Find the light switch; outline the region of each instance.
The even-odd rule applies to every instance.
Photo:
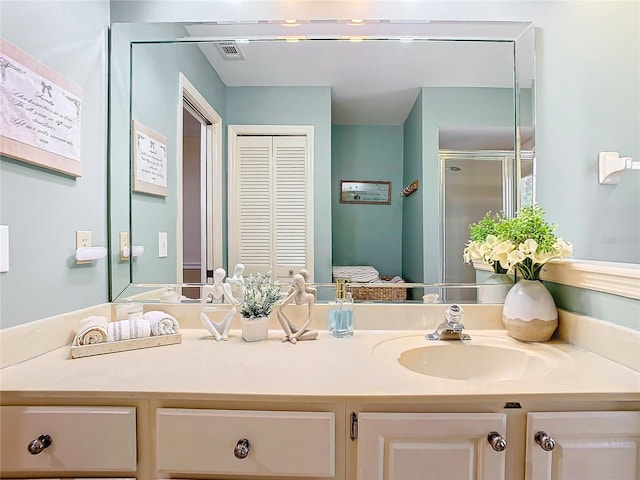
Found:
[[[158,237],[159,244],[158,245],[158,257],[160,258],[167,257],[168,248],[167,244],[168,242],[167,237],[167,233],[165,232],[159,232]]]
[[[8,226],[4,225],[0,225],[0,273],[9,272],[9,235]]]
[[[120,260],[125,261],[129,259],[130,252],[129,243],[129,237],[128,232],[119,232],[119,242]]]

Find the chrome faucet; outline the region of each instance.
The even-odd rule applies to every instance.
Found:
[[[426,335],[427,340],[469,340],[472,338],[467,334],[463,333],[464,327],[462,323],[463,309],[459,306],[454,304],[448,307],[445,314],[445,321],[438,326],[434,332]]]

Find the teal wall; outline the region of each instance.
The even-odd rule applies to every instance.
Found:
[[[3,1],[0,5],[0,31],[2,37],[83,89],[82,108],[81,153],[82,177],[74,178],[4,157],[0,158],[0,224],[9,226],[10,271],[0,274],[0,327],[4,328],[108,301],[108,264],[106,259],[95,261],[90,265],[75,266],[75,230],[88,230],[92,232],[92,243],[96,246],[107,246],[107,30],[109,23],[109,2]]]
[[[403,149],[404,154],[403,173],[403,184],[407,185],[417,179],[419,183],[419,190],[403,200],[402,211],[402,250],[403,254],[402,263],[402,277],[409,282],[419,283],[424,281],[423,258],[423,225],[424,221],[423,208],[424,195],[423,172],[423,110],[422,105],[424,93],[420,92],[404,124]]]
[[[402,210],[403,200],[399,193],[403,187],[403,126],[343,125],[332,125],[332,147],[331,151],[332,179],[331,184],[333,192],[331,196],[332,222],[332,248],[334,265],[372,265],[383,275],[389,276],[402,275]],[[391,205],[339,204],[339,188],[341,180],[375,180],[391,182]]]
[[[314,125],[314,278],[316,282],[331,282],[331,276],[331,114],[330,91],[329,87],[233,87],[227,89],[227,119],[229,125]]]
[[[624,1],[557,2],[521,1],[406,1],[336,1],[280,2],[252,1],[249,9],[246,2],[159,1],[1,1],[0,27],[3,37],[84,88],[83,143],[82,152],[84,175],[75,180],[4,158],[0,162],[0,224],[9,225],[11,271],[0,275],[0,326],[5,327],[107,301],[107,263],[103,260],[79,269],[72,263],[75,229],[92,230],[95,245],[107,243],[106,162],[106,29],[110,22],[283,19],[294,15],[298,18],[370,18],[460,20],[532,21],[536,24],[537,100],[536,114],[538,199],[551,220],[559,224],[558,233],[574,243],[575,258],[640,263],[640,176],[638,170],[625,172],[619,185],[599,185],[597,181],[597,152],[611,150],[640,160],[640,63],[632,60],[640,57],[640,3]],[[331,232],[321,246],[329,259]],[[330,176],[326,177],[326,195],[329,199]],[[571,299],[567,308],[583,308]],[[33,301],[33,290],[38,289],[38,301]],[[598,308],[590,306],[586,315]],[[328,275],[330,261],[325,266]]]
[[[424,281],[428,283],[440,281],[440,267],[442,260],[439,233],[441,205],[440,198],[440,178],[438,154],[439,146],[439,127],[505,127],[513,124],[513,89],[485,88],[455,88],[429,87],[422,90],[423,128],[423,173],[422,177],[423,197],[423,249]]]
[[[223,119],[223,145],[226,145],[226,125],[225,121],[226,101],[226,87],[197,46],[190,44],[138,44],[133,47],[133,69],[134,73],[132,118],[164,136],[166,140],[168,155],[168,167],[167,178],[169,195],[165,197],[136,192],[132,193],[132,220],[131,243],[148,246],[145,255],[134,259],[132,271],[135,282],[158,283],[176,283],[177,247],[176,229],[177,207],[177,127],[176,122],[178,102],[180,98],[179,77],[180,72],[188,79]],[[158,232],[166,232],[168,236],[168,257],[158,258]],[[226,204],[221,208],[226,212]]]

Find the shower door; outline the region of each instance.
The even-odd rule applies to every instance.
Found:
[[[462,255],[469,238],[469,225],[478,221],[489,211],[495,213],[506,210],[511,189],[513,161],[513,152],[495,151],[471,151],[467,152],[453,151],[440,151],[439,157],[440,162],[442,198],[441,207],[441,240],[443,248],[441,271],[441,280],[446,283],[476,283],[476,273],[473,265],[464,263]],[[472,303],[476,302],[477,293],[475,288],[446,289],[444,301],[449,302]]]

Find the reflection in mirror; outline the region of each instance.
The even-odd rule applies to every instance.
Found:
[[[370,38],[344,41],[346,25],[320,22],[306,25],[307,41],[291,41],[291,29],[273,25],[186,25],[176,24],[114,25],[112,29],[111,128],[111,240],[129,230],[132,244],[145,246],[145,255],[124,261],[112,254],[111,292],[114,299],[140,293],[129,284],[202,284],[219,265],[231,272],[238,257],[229,258],[229,233],[236,225],[230,212],[233,182],[235,156],[227,127],[286,126],[312,127],[303,156],[313,167],[288,188],[284,175],[281,189],[264,195],[283,195],[284,201],[258,202],[272,206],[261,220],[249,215],[247,222],[276,223],[288,201],[309,204],[311,223],[299,236],[281,227],[267,240],[289,246],[298,237],[311,244],[313,282],[333,282],[332,266],[371,266],[383,277],[400,278],[407,282],[474,282],[475,277],[447,275],[445,265],[460,269],[468,224],[477,220],[474,212],[461,212],[445,194],[448,165],[441,153],[472,152],[463,172],[472,172],[475,164],[494,164],[490,196],[496,199],[495,208],[514,212],[526,185],[526,202],[533,201],[533,154],[526,169],[521,162],[523,151],[534,152],[533,26],[527,23],[495,22],[365,25]],[[130,126],[133,119],[166,138],[168,196],[125,191],[130,182]],[[340,181],[352,179],[390,183],[391,204],[340,204]],[[300,270],[300,264],[274,256],[255,267],[283,271],[282,280]],[[279,162],[287,162],[273,145],[267,171],[273,180]],[[400,197],[399,192],[417,178],[421,188],[411,197]],[[260,172],[253,167],[247,183],[255,193]],[[301,194],[285,196],[303,181],[312,182]],[[504,153],[501,161],[484,161],[487,151]],[[425,289],[411,289],[409,297],[420,302]],[[195,104],[197,99],[214,113],[210,119]],[[281,173],[294,174],[296,165],[283,163]],[[182,291],[190,298],[198,298],[199,288]],[[471,188],[461,188],[465,195],[485,195]],[[160,234],[166,234],[166,255],[162,252]],[[471,182],[482,182],[483,176],[470,175]],[[259,210],[249,202],[247,213]],[[277,38],[286,32],[289,41]]]

